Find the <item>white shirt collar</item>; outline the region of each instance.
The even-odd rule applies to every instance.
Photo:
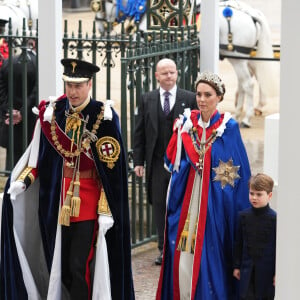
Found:
[[[198,125],[202,127],[203,128],[208,128],[210,125],[210,118],[209,121],[207,123],[202,120],[201,114],[200,113],[200,117],[198,121]]]
[[[170,96],[175,98],[176,96],[177,89],[177,85],[174,85],[174,87],[168,91],[170,94]],[[165,90],[161,87],[160,88],[160,96],[163,97],[164,97],[164,93],[167,91]]]

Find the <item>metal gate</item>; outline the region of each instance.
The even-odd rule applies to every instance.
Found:
[[[164,57],[172,58],[176,62],[179,75],[178,85],[183,88],[193,90],[193,83],[195,82],[198,70],[199,54],[199,42],[197,37],[196,28],[192,32],[189,28],[186,32],[184,29],[173,32],[160,30],[159,32],[144,33],[143,42],[139,32],[136,37],[136,45],[126,50],[125,56],[121,58],[121,75],[123,80],[121,82],[121,92],[122,96],[121,105],[121,126],[128,152],[130,193],[131,205],[132,237],[132,242],[133,246],[139,245],[154,238],[155,234],[153,223],[153,218],[144,188],[145,184],[145,180],[137,179],[133,170],[132,155],[131,145],[133,145],[133,130],[135,126],[135,110],[138,105],[141,94],[157,88],[157,83],[155,79],[155,67],[158,60]],[[122,117],[129,116],[129,120]]]

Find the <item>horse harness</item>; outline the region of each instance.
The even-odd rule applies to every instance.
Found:
[[[90,4],[91,10],[96,13],[95,18],[96,22],[97,21],[107,22],[106,18],[106,14],[105,5],[106,2],[111,3],[113,4],[112,9],[116,6],[116,2],[113,0],[92,0]],[[102,13],[100,18],[98,14],[97,14],[98,12],[101,13]]]
[[[31,7],[31,5],[30,1],[26,1],[26,5],[28,9],[28,23],[27,21],[28,29],[31,30],[32,30],[33,22]],[[18,0],[17,4],[16,6],[20,8],[21,4],[20,0]]]
[[[105,13],[105,2],[112,3],[114,3],[114,7],[115,6],[117,5],[115,4],[113,0],[92,0],[90,4],[90,6],[93,12],[101,12]]]
[[[243,46],[235,45],[232,43],[233,39],[233,35],[231,31],[230,20],[231,22],[232,12],[230,5],[226,5],[226,6],[223,11],[223,14],[227,21],[228,29],[227,40],[228,38],[228,44],[220,44],[219,47],[220,49],[227,50],[232,52],[235,51],[240,53],[247,54],[251,56],[255,56],[257,44],[258,44],[258,40],[257,39],[255,47],[247,47]],[[257,20],[247,12],[245,10],[245,13],[248,13],[251,17],[255,25],[257,21]],[[228,11],[227,15],[226,12],[224,13],[225,10],[229,10]]]

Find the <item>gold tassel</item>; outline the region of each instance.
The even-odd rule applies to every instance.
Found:
[[[192,236],[191,245],[191,253],[194,254],[195,246],[197,231],[197,226],[198,220],[196,220],[196,221],[193,234]]]
[[[70,226],[70,210],[71,198],[73,194],[73,179],[70,183],[70,185],[65,198],[61,211],[60,210],[59,223],[61,225]]]
[[[78,217],[80,212],[80,207],[81,201],[80,197],[73,196],[72,198],[71,211],[70,215],[73,217]]]
[[[189,227],[190,217],[190,213],[188,213],[185,223],[184,228],[181,234],[178,245],[177,250],[184,252],[188,251],[188,239]]]
[[[100,198],[98,202],[98,206],[97,213],[101,215],[105,215],[112,216],[108,203],[103,187],[102,186],[101,191]]]
[[[62,225],[66,226],[70,226],[70,206],[64,205],[63,205],[60,213],[59,220],[59,224]]]
[[[76,173],[76,179],[74,183],[73,198],[72,196],[71,203],[71,213],[70,215],[74,217],[78,217],[80,212],[80,208],[81,200],[79,196],[80,182],[79,177],[80,179],[80,173],[78,170]]]

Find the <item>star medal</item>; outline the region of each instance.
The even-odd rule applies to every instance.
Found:
[[[227,185],[225,184],[230,184],[233,188],[234,186],[234,180],[240,178],[238,171],[240,167],[241,166],[235,166],[234,167],[232,158],[225,162],[223,162],[220,158],[219,162],[219,166],[211,169],[215,170],[216,175],[213,180],[216,181],[220,181],[222,189]]]

